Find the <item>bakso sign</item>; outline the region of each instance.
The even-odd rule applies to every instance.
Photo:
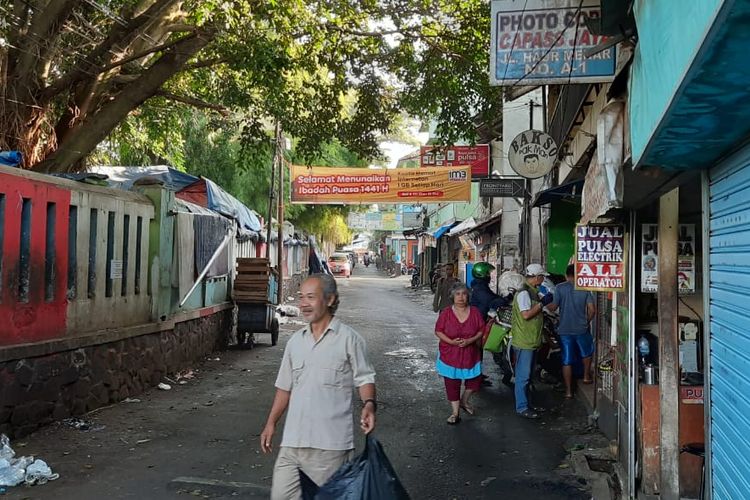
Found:
[[[524,177],[531,179],[539,178],[547,174],[552,169],[558,153],[558,148],[553,138],[544,132],[537,130],[528,130],[516,136],[510,144],[508,154],[508,159],[511,166],[515,172]]]
[[[577,225],[576,230],[575,286],[577,290],[600,291],[623,291],[625,287],[625,244],[624,227],[620,225],[614,225],[593,224],[591,225]]]

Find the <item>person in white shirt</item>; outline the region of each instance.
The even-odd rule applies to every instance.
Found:
[[[355,331],[334,316],[339,304],[339,297],[335,280],[329,275],[318,274],[309,277],[301,286],[300,310],[309,325],[296,332],[287,343],[275,385],[276,392],[271,410],[260,438],[262,452],[270,453],[277,422],[288,409],[280,450],[273,470],[271,500],[288,500],[301,498],[300,470],[319,486],[323,485],[340,466],[351,458],[354,447],[353,434],[352,401],[353,387],[357,387],[362,403],[360,422],[362,431],[368,435],[375,427],[376,398],[375,373],[367,357],[365,340]]]

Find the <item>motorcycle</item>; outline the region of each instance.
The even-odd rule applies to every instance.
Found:
[[[420,271],[419,267],[414,267],[411,271],[411,288],[415,289],[419,287],[420,285]]]
[[[542,343],[536,353],[533,379],[548,384],[558,384],[562,379],[562,354],[559,335],[557,332],[558,316],[545,311],[542,333]],[[515,361],[510,343],[512,337],[509,335],[504,338],[501,352],[492,353],[493,359],[500,369],[502,376],[502,383],[510,387],[514,369]],[[499,308],[495,311],[490,311],[488,321],[510,329],[511,325],[512,307]],[[507,299],[512,305],[515,291],[513,291]],[[533,391],[533,382],[530,387]]]

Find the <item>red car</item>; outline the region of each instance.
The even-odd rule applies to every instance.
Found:
[[[351,275],[351,266],[349,258],[347,254],[343,253],[335,253],[330,256],[328,261],[328,265],[331,272],[335,275],[340,275],[349,278]]]

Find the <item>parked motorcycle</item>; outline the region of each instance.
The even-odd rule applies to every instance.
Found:
[[[411,272],[411,286],[414,290],[420,286],[420,268],[418,267],[414,267]]]
[[[558,316],[545,311],[542,335],[542,343],[536,353],[534,375],[531,380],[538,380],[543,383],[554,384],[562,382],[562,355],[559,336],[557,332]],[[511,336],[509,335],[504,340],[502,352],[493,353],[493,359],[500,369],[502,376],[502,383],[510,385],[515,363],[510,344]],[[497,309],[489,313],[489,321],[496,323],[507,328],[511,328],[512,306]],[[512,305],[515,293],[515,289],[509,289],[506,298]]]

